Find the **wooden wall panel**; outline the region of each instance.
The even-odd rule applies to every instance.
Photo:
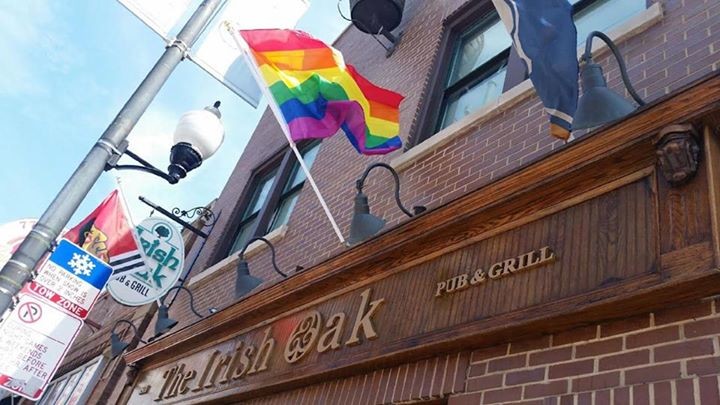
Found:
[[[559,301],[564,298],[581,295],[626,280],[639,278],[658,279],[657,211],[653,189],[654,175],[648,175],[600,195],[523,225],[472,244],[410,269],[394,273],[371,284],[279,318],[223,343],[149,370],[139,378],[138,387],[152,386],[146,395],[157,396],[166,380],[162,376],[171,368],[183,364],[185,373],[191,368],[197,372],[189,384],[198,383],[207,367],[211,375],[223,356],[231,356],[240,345],[260,347],[268,329],[275,344],[267,360],[267,370],[226,383],[216,383],[211,387],[169,396],[165,394],[162,399],[170,401],[237,394],[259,388],[271,381],[275,383],[301,379],[337,368],[350,366],[365,358],[390,355],[399,348],[420,345],[426,337],[442,331],[449,331],[463,325],[475,324],[523,309]],[[316,350],[317,342],[298,363],[288,364],[284,355],[285,346],[300,323],[317,310],[324,325],[333,314],[344,313],[345,321],[338,349],[320,353]],[[470,278],[478,268],[487,271],[494,264],[548,246],[556,254],[556,261],[533,269],[520,271],[439,297],[435,296],[438,283],[465,273]],[[384,300],[370,320],[379,337],[371,341],[361,332],[361,344],[353,346],[347,345],[357,314],[362,311],[363,293],[370,295],[368,301]],[[139,396],[136,389],[131,403],[145,403],[149,397]],[[325,327],[319,330],[320,335],[330,329]]]

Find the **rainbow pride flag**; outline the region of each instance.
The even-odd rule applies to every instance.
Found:
[[[340,52],[303,32],[293,30],[264,29],[260,30],[240,30],[240,34],[246,43],[262,77],[285,120],[293,141],[331,137],[341,129],[359,153],[367,155],[385,154],[403,146],[399,136],[399,106],[404,97],[400,94],[378,87],[363,77],[350,65],[346,65]]]

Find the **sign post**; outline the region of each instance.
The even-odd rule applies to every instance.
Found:
[[[18,304],[0,326],[0,387],[32,400],[39,398],[52,378],[82,326],[85,319],[112,273],[112,267],[68,241],[63,239],[41,268],[37,278],[23,288]]]

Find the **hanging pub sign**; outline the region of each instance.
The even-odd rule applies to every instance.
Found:
[[[180,232],[168,221],[162,218],[151,217],[144,220],[136,227],[138,243],[142,249],[145,266],[116,271],[107,285],[107,289],[115,300],[125,305],[134,306],[140,306],[151,302],[163,296],[177,281],[182,273],[184,258],[184,243]]]

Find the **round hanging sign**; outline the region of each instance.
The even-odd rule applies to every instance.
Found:
[[[163,296],[178,280],[183,270],[184,254],[184,242],[180,231],[170,222],[162,218],[151,217],[142,221],[136,228],[137,233],[136,238],[142,252],[145,265],[117,273],[112,276],[107,285],[107,289],[115,300],[123,304],[131,306],[140,306],[156,300]]]
[[[19,245],[28,234],[37,221],[36,219],[24,219],[0,225],[0,269],[5,265]]]

